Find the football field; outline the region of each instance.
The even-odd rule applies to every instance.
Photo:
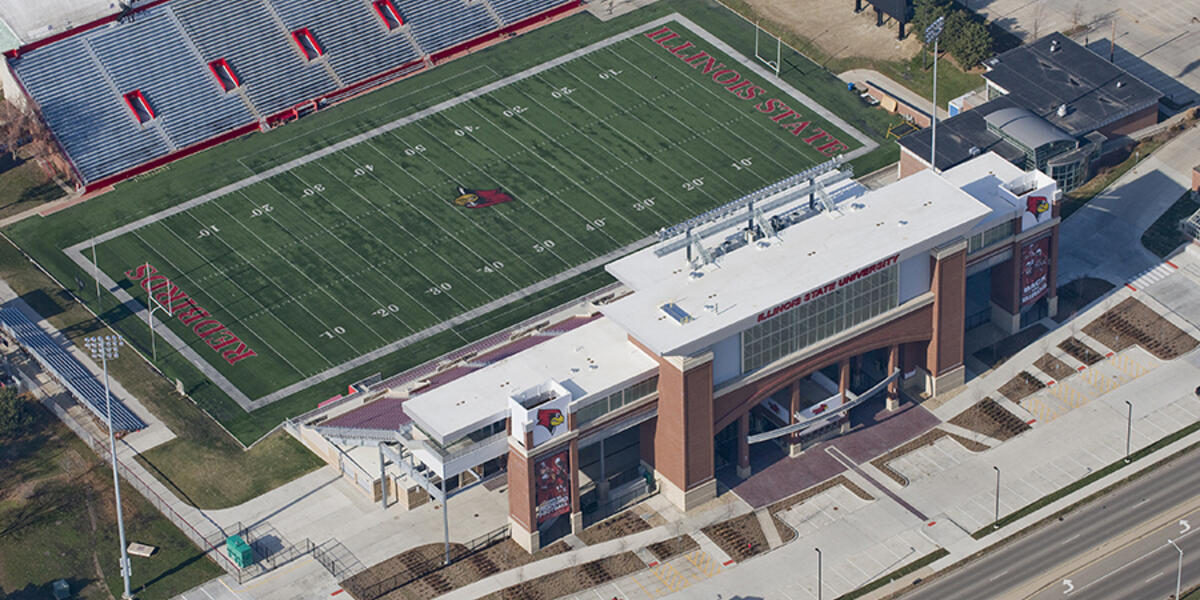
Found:
[[[611,260],[656,232],[837,155],[864,152],[874,143],[693,24],[677,16],[645,25],[415,113],[263,172],[246,171],[246,179],[71,246],[68,255],[123,300],[153,306],[160,352],[171,348],[185,355],[245,408],[254,408],[403,348],[410,343]]]

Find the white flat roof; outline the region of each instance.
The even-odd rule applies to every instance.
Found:
[[[629,342],[625,331],[609,319],[601,318],[408,400],[403,409],[422,429],[441,443],[452,442],[466,434],[507,415],[509,396],[553,379],[570,391],[574,401],[600,393],[606,393],[656,370],[659,363]]]
[[[926,170],[872,192],[854,182],[844,182],[829,189],[843,215],[819,214],[787,228],[764,249],[750,244],[723,256],[716,266],[706,265],[700,278],[691,278],[683,248],[659,258],[653,251],[665,241],[609,264],[606,269],[636,292],[605,307],[603,312],[658,355],[690,355],[752,324],[759,313],[812,289],[897,255],[900,261],[964,235],[993,210],[936,173]],[[705,247],[713,247],[746,224],[744,218],[731,218],[728,227],[705,238]],[[659,308],[665,303],[674,303],[693,318],[682,325]],[[765,215],[784,214],[808,204],[806,195]]]
[[[1024,175],[1024,171],[994,152],[988,152],[958,165],[942,173],[943,177],[949,182],[990,207],[993,213],[981,221],[978,226],[990,226],[1019,215],[1024,209],[1005,195],[998,193],[1001,185]]]
[[[120,11],[118,1],[111,0],[0,0],[0,19],[6,23],[22,42],[29,43]]]

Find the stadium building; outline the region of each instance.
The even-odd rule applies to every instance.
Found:
[[[985,89],[980,93],[974,92],[950,102],[950,118],[938,122],[937,169],[946,170],[984,152],[995,152],[1024,169],[1037,169],[1052,176],[1064,193],[1087,181],[1096,163],[1106,155],[1129,144],[1128,135],[1158,122],[1158,104],[1164,94],[1057,31],[1032,43],[1018,47],[985,61]],[[930,166],[932,130],[926,129],[898,139],[901,149],[900,174],[902,178]]]
[[[275,126],[563,17],[581,9],[581,0],[325,0],[317,3],[309,0],[154,0],[5,52],[5,65],[0,74],[3,90],[21,89],[54,135],[73,171],[86,190],[97,190],[233,138]]]
[[[986,317],[1012,331],[1055,312],[1059,190],[1052,179],[1037,171],[1025,172],[995,153],[986,153],[942,173],[926,170],[871,192],[854,181],[836,159],[660,233],[658,243],[606,265],[619,283],[569,313],[485,340],[430,366],[369,386],[378,400],[348,402],[301,417],[301,438],[333,462],[357,452],[360,459],[378,452],[383,478],[363,487],[411,506],[415,498],[438,498],[481,479],[505,477],[512,537],[532,551],[658,491],[683,511],[716,497],[718,471],[751,478],[751,456],[765,450],[790,455],[846,429],[851,411],[873,399],[895,409],[903,389],[937,395],[964,383],[964,333],[971,324],[971,278],[987,277]]]

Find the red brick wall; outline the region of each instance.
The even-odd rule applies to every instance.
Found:
[[[1157,103],[1140,111],[1102,128],[1098,131],[1109,138],[1118,137],[1132,133],[1154,124],[1158,123],[1158,106]]]
[[[929,168],[927,162],[912,154],[908,149],[901,147],[899,166],[899,178],[901,179],[918,172]]]
[[[534,481],[530,460],[521,454],[517,450],[510,447],[507,464],[509,515],[529,531],[535,530]]]
[[[933,283],[932,287],[935,292],[932,340],[928,350],[927,363],[934,376],[962,364],[963,356],[965,305],[965,273],[966,251],[964,250],[935,261],[933,267]]]
[[[1191,190],[1196,191],[1200,191],[1200,164],[1199,166],[1194,167],[1192,173],[1192,181]]]

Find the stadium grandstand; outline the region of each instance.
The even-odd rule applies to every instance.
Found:
[[[431,67],[471,49],[569,13],[581,5],[580,0],[368,0],[229,0],[217,3],[200,0],[159,0],[138,7],[135,12],[112,15],[6,52],[7,65],[58,140],[81,183],[93,191],[223,141],[290,120],[318,108]]]

